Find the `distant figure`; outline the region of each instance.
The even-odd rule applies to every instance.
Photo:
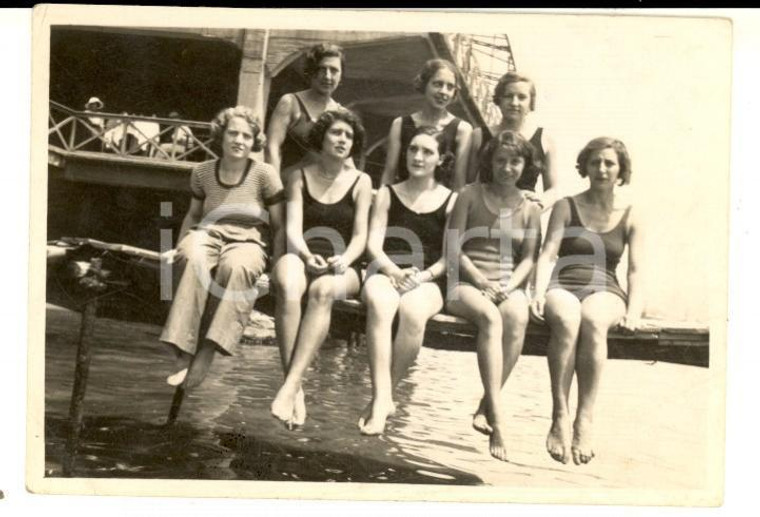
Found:
[[[556,158],[553,143],[543,128],[535,125],[530,116],[536,109],[536,88],[532,80],[515,72],[508,72],[501,77],[494,90],[493,103],[501,110],[502,118],[498,124],[491,126],[483,126],[475,129],[472,134],[472,147],[467,182],[471,183],[478,180],[479,154],[493,136],[507,130],[516,131],[530,141],[537,153],[537,157],[541,164],[540,168],[522,175],[517,185],[528,198],[538,203],[544,211],[552,207],[556,200],[557,186]],[[542,179],[543,193],[539,195],[535,191],[539,175]]]
[[[84,145],[82,149],[90,151],[102,151],[105,145],[103,139],[103,132],[105,128],[105,121],[103,117],[95,116],[88,116],[87,121],[91,127],[91,134],[87,134],[84,138],[88,139],[96,135],[101,135],[101,136]],[[91,97],[84,106],[84,111],[87,113],[98,113],[103,109],[104,103],[97,97]]]
[[[531,306],[532,315],[547,323],[551,333],[547,351],[553,404],[552,423],[546,442],[547,451],[556,461],[567,463],[571,457],[576,465],[588,463],[595,455],[592,443],[593,414],[603,366],[607,358],[607,336],[609,329],[617,325],[629,331],[636,330],[642,312],[643,296],[639,266],[643,249],[643,235],[630,205],[626,205],[615,192],[618,185],[629,184],[631,175],[631,162],[625,145],[619,140],[604,137],[591,140],[578,155],[576,167],[580,175],[589,180],[589,188],[581,193],[558,201],[553,208],[548,225],[547,237],[537,264],[535,296]],[[628,246],[628,296],[617,281],[616,269],[627,244]],[[578,381],[578,404],[570,435],[569,395],[574,375]]]
[[[194,148],[194,138],[193,133],[190,127],[184,124],[174,126],[168,133],[168,141],[160,143],[160,149],[164,153],[158,152],[156,156],[167,159],[187,159],[187,153]],[[181,118],[179,112],[173,110],[168,116],[168,118],[179,120]]]
[[[507,461],[506,430],[507,419],[500,404],[502,390],[522,351],[528,319],[528,299],[526,285],[537,256],[540,243],[540,209],[537,204],[525,198],[517,185],[523,176],[532,172],[539,165],[532,145],[517,132],[505,131],[495,136],[481,153],[480,182],[466,186],[455,205],[450,222],[449,279],[453,287],[447,301],[447,310],[453,314],[467,319],[477,327],[476,350],[484,393],[473,419],[473,427],[490,437],[489,449],[492,456],[503,461]]]
[[[353,166],[350,157],[361,153],[364,139],[364,130],[357,116],[350,111],[341,109],[322,112],[311,130],[310,141],[313,148],[319,152],[318,161],[290,174],[287,189],[287,252],[277,263],[272,272],[272,282],[276,295],[275,328],[286,379],[271,406],[272,414],[290,427],[303,424],[306,416],[302,380],[315,354],[327,336],[334,300],[357,296],[362,282],[359,261],[365,251],[371,195],[371,177]]]
[[[444,134],[444,153],[452,153],[455,157],[453,175],[440,180],[443,185],[456,191],[460,190],[465,184],[472,128],[470,124],[449,112],[448,108],[455,99],[463,83],[455,64],[442,59],[432,59],[427,61],[414,80],[414,89],[424,95],[423,104],[420,110],[413,113],[393,120],[387,140],[385,165],[380,182],[382,186],[406,180],[409,176],[404,153],[417,128],[429,126],[435,128]]]
[[[345,70],[345,57],[343,49],[339,46],[323,43],[311,47],[307,53],[304,74],[310,88],[293,93],[283,95],[278,102],[267,125],[266,161],[278,171],[285,183],[290,173],[315,162],[317,153],[309,145],[308,136],[317,119],[324,112],[342,107],[331,97],[339,85]]]
[[[441,178],[449,176],[454,160],[453,153],[444,153],[446,136],[435,128],[422,127],[416,129],[403,156],[409,176],[404,181],[378,189],[374,202],[369,230],[368,253],[372,260],[361,296],[367,307],[366,336],[372,384],[372,400],[362,412],[358,422],[360,433],[368,435],[378,435],[384,432],[387,418],[396,412],[392,393],[416,359],[423,341],[427,321],[443,308],[445,288],[444,234],[448,215],[457,195],[440,183]],[[396,318],[399,323],[393,336],[393,323]]]
[[[255,161],[249,156],[252,151],[260,151],[263,146],[263,136],[258,118],[250,108],[239,106],[222,110],[211,123],[214,151],[220,153],[221,159],[201,163],[193,169],[190,179],[191,203],[181,227],[177,249],[164,254],[163,259],[170,263],[175,261],[184,266],[160,340],[174,347],[178,357],[178,371],[166,380],[171,385],[185,384],[186,389],[196,386],[205,378],[216,351],[231,356],[243,332],[256,299],[255,282],[265,270],[270,257],[276,259],[281,252],[278,243],[284,242],[284,237],[276,235],[283,230],[284,192],[279,176],[269,164]]]

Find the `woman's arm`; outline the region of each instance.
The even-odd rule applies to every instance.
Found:
[[[529,210],[528,223],[525,229],[525,234],[522,244],[520,261],[514,270],[505,288],[507,294],[525,284],[536,262],[537,251],[540,245],[540,209],[537,205],[531,204],[528,209]]]
[[[547,235],[538,259],[536,265],[535,293],[533,302],[531,307],[531,311],[536,318],[543,319],[543,309],[545,300],[545,296],[551,276],[553,264],[558,254],[564,232],[570,218],[570,211],[569,202],[565,200],[560,200],[553,207],[549,221],[547,231]]]
[[[471,203],[483,202],[472,189],[466,189],[457,199],[450,218],[446,242],[446,257],[450,281],[457,282],[462,279],[473,284],[479,289],[483,289],[489,282],[472,262],[468,256],[461,251],[465,241],[473,236],[466,236],[468,214]]]
[[[639,231],[637,218],[634,215],[632,208],[629,214],[628,243],[628,271],[627,275],[628,287],[628,301],[626,314],[621,322],[621,326],[630,331],[634,331],[638,328],[640,319],[643,311],[644,297],[643,292],[643,280],[641,272],[641,266],[644,253],[643,232]]]
[[[358,182],[355,203],[354,219],[353,230],[351,240],[343,254],[343,263],[347,266],[355,262],[362,254],[366,248],[367,243],[368,229],[369,211],[371,203],[372,191],[371,179],[368,175],[362,172]]]
[[[388,188],[381,188],[376,192],[374,203],[372,204],[367,243],[367,250],[370,256],[373,261],[372,268],[385,274],[390,277],[395,278],[402,274],[402,270],[394,263],[390,259],[383,250],[383,244],[385,239],[387,226],[388,214],[390,206],[390,194]]]
[[[197,225],[201,221],[203,210],[203,200],[192,196],[190,206],[182,222],[177,242],[181,242],[193,226]]]
[[[471,144],[469,154],[466,179],[466,183],[473,183],[477,180],[479,163],[479,154],[482,144],[483,132],[483,128],[477,128],[472,131],[471,138]]]
[[[291,94],[286,94],[281,97],[277,104],[268,124],[267,131],[267,140],[265,148],[265,161],[274,167],[276,171],[280,174],[281,160],[281,147],[286,138],[287,130],[292,122],[293,99]]]
[[[387,139],[386,148],[386,156],[384,169],[381,177],[380,186],[389,185],[395,182],[399,159],[404,159],[400,156],[401,152],[401,134],[402,118],[398,117],[392,122]]]
[[[472,125],[465,121],[461,121],[458,126],[456,140],[457,144],[455,165],[454,166],[454,176],[452,185],[452,189],[457,193],[464,187],[467,182],[467,176],[471,144]]]
[[[558,179],[558,174],[556,166],[556,154],[553,141],[543,130],[541,141],[545,153],[544,164],[542,171],[543,192],[539,197],[538,201],[541,206],[543,211],[550,209],[556,202],[559,198]]]
[[[283,252],[295,254],[305,262],[312,255],[304,239],[303,232],[303,199],[302,192],[304,170],[300,170],[289,176],[286,185],[287,212],[285,221],[286,227],[285,235],[286,248]]]

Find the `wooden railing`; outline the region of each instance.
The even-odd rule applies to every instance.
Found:
[[[217,158],[213,150],[209,123],[177,119],[106,113],[77,111],[54,101],[50,101],[49,118],[49,147],[67,152],[96,152],[112,154],[122,157],[148,158],[172,161],[199,162]]]

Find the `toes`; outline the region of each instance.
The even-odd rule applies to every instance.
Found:
[[[575,465],[580,465],[581,463],[581,453],[579,449],[575,447],[572,447],[571,452],[572,450],[573,463],[574,461]]]

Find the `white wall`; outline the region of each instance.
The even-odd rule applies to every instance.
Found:
[[[505,28],[513,47],[518,71],[534,78],[538,89],[536,118],[554,135],[563,190],[572,195],[587,186],[574,170],[575,156],[590,138],[613,135],[626,143],[633,161],[633,177],[628,193],[645,218],[649,280],[647,314],[668,318],[707,321],[711,296],[726,289],[730,126],[731,24],[721,19],[564,16],[531,16]]]

